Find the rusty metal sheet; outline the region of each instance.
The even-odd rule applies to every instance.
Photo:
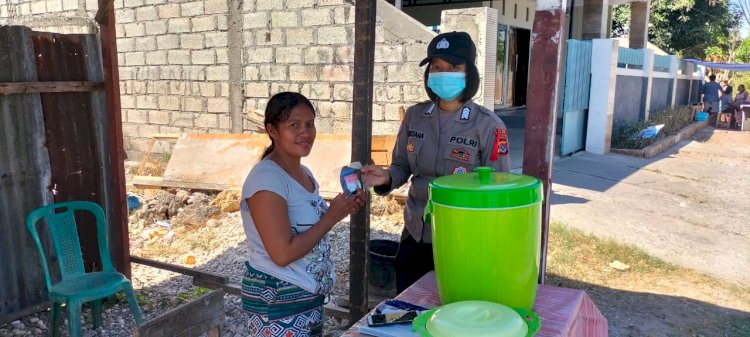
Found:
[[[51,163],[52,179],[51,183],[56,193],[54,197],[55,202],[82,200],[94,202],[104,206],[103,189],[103,164],[98,146],[103,143],[97,136],[97,130],[100,126],[94,112],[91,93],[77,92],[79,93],[46,93],[41,95],[46,131],[47,146]],[[33,32],[32,36],[38,81],[83,81],[87,79],[88,68],[86,63],[89,56],[87,44],[93,40],[82,34],[68,35],[51,33]],[[78,218],[78,228],[84,262],[87,270],[98,270],[100,265],[95,223],[91,217]]]
[[[47,189],[50,177],[49,161],[45,147],[45,139],[41,100],[38,94],[19,94],[15,95],[0,96],[0,234],[0,300],[0,324],[7,320],[15,319],[13,315],[25,309],[47,301],[47,292],[37,250],[25,226],[25,218],[28,213],[41,206],[51,202],[51,196]],[[0,82],[11,82],[36,81],[36,75],[30,29],[17,26],[0,26],[0,65]]]

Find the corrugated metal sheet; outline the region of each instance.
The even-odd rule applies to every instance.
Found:
[[[670,56],[664,55],[654,55],[654,61],[653,70],[656,71],[665,72],[669,72],[671,65],[671,60]]]
[[[107,121],[103,92],[76,93],[56,93],[0,95],[0,234],[0,321],[47,300],[46,290],[38,253],[25,226],[25,216],[33,210],[56,201],[85,200],[97,202],[110,214],[112,209],[107,197],[112,192],[109,183],[109,169],[102,158],[107,156]],[[101,59],[99,43],[96,35],[65,35],[33,32],[25,27],[0,26],[0,82],[71,81],[102,81]],[[80,217],[78,222],[85,263],[88,270],[100,267],[94,218]],[[46,226],[40,225],[40,235],[49,255],[54,253],[46,233]],[[48,261],[55,277],[56,256],[52,256]],[[119,233],[119,230],[109,230],[110,234]]]
[[[567,40],[567,59],[563,105],[563,119],[560,151],[562,155],[570,154],[583,149],[585,145],[586,110],[588,109],[590,92],[591,74],[592,41]]]
[[[591,41],[568,40],[568,47],[563,108],[565,111],[578,110],[588,109],[591,77],[591,65],[592,45]]]
[[[618,65],[623,64],[627,68],[630,66],[643,66],[643,58],[644,54],[643,49],[632,49],[621,47],[619,47],[618,54]]]
[[[45,137],[41,101],[38,94],[0,95],[0,234],[0,308],[0,317],[47,300],[47,295],[38,253],[25,226],[25,216],[31,211],[52,201],[47,189],[50,179],[49,161],[45,145]],[[4,26],[0,28],[0,82],[24,82],[36,80],[31,32],[29,28]]]
[[[103,171],[102,157],[98,148],[103,143],[97,136],[98,125],[92,105],[91,93],[86,92],[42,93],[41,97],[46,128],[47,145],[52,171],[52,184],[57,192],[54,197],[55,202],[82,200],[104,204],[102,171]],[[89,39],[84,35],[68,35],[49,33],[33,32],[32,36],[36,61],[38,81],[87,81],[87,57],[85,44],[95,43],[97,49],[96,39]],[[100,265],[94,217],[80,217],[77,222],[83,257],[87,271],[99,270]]]

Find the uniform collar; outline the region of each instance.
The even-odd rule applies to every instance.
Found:
[[[469,99],[468,101],[463,104],[459,110],[455,113],[455,117],[453,118],[456,123],[467,123],[471,121],[473,116],[477,113],[473,100]],[[427,108],[424,112],[424,116],[430,118],[434,115],[440,111],[437,106],[437,102],[434,101],[429,104]]]

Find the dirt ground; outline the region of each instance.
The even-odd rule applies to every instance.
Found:
[[[583,153],[555,161],[553,175],[552,218],[588,233],[634,245],[657,257],[734,283],[747,285],[750,278],[750,188],[750,132],[719,130],[707,127],[689,140],[684,141],[658,157],[646,159],[617,155],[598,155]]]
[[[556,271],[560,274],[572,274],[554,281],[566,286],[586,289],[609,320],[611,336],[750,336],[750,233],[750,133],[715,129],[709,127],[656,158],[642,159],[613,155],[599,156],[586,153],[555,161],[551,218],[581,231],[634,246],[673,265],[660,267],[648,272],[633,272],[603,271],[611,261],[599,261],[578,271]]]

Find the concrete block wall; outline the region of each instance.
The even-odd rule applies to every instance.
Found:
[[[232,129],[232,106],[242,110],[241,131],[248,133],[262,130],[263,113],[269,96],[282,91],[298,91],[310,98],[318,111],[318,132],[347,134],[351,131],[354,22],[354,7],[351,1],[341,0],[196,0],[115,0],[121,87],[122,117],[126,151],[130,159],[138,159],[147,148],[152,133],[229,133]],[[399,126],[399,109],[427,99],[423,86],[423,69],[417,65],[426,55],[426,46],[435,34],[382,0],[378,0],[378,16],[373,115],[373,134],[395,134]],[[95,33],[98,27],[93,20],[97,7],[96,0],[15,0],[0,4],[0,24],[23,24],[38,30],[72,33]],[[238,9],[239,41],[230,41],[230,5]],[[169,151],[170,143],[157,143],[153,153]],[[231,102],[229,92],[234,89],[240,94],[236,105]],[[231,48],[240,48],[240,59],[230,59]],[[231,74],[230,68],[239,70],[240,74]]]
[[[316,123],[319,132],[326,133],[347,134],[351,132],[354,23],[354,7],[351,2],[342,0],[296,1],[258,0],[252,5],[247,2],[243,12],[243,38],[245,46],[251,46],[244,50],[243,78],[245,97],[244,105],[255,125],[262,121],[263,110],[269,97],[275,93],[286,90],[300,92],[312,100],[321,117]],[[390,27],[387,17],[394,15],[408,22],[408,17],[383,1],[377,3],[379,15],[376,36],[373,119],[373,134],[395,134],[399,126],[399,108],[427,99],[422,83],[423,69],[417,65],[426,56],[426,46],[434,35],[415,21],[408,26],[409,30],[422,31],[416,35]]]

